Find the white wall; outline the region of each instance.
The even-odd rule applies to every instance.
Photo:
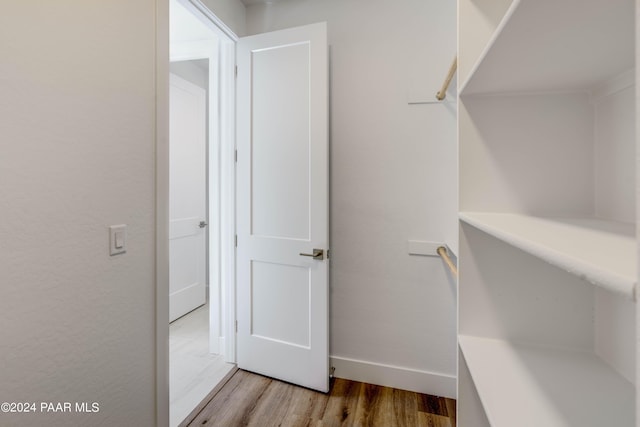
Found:
[[[387,1],[383,0],[287,0],[269,5],[255,5],[247,8],[247,33],[251,34],[327,20],[331,55],[331,250],[332,264],[331,287],[331,352],[337,376],[449,396],[455,395],[456,347],[456,290],[441,261],[435,257],[408,256],[407,245],[409,239],[445,242],[457,242],[456,148],[455,143],[456,112],[454,104],[408,105],[408,100],[434,101],[456,51],[456,4],[450,1],[416,0]]]
[[[585,93],[559,94],[465,97],[460,109],[461,126],[459,131],[461,140],[460,176],[461,211],[495,212],[500,211],[552,216],[565,215],[570,212],[574,215],[590,215],[594,213],[593,168],[594,159],[593,146],[593,109],[589,102],[589,95]]]
[[[0,414],[0,426],[37,425],[58,426],[117,425],[155,426],[155,248],[154,146],[155,142],[155,2],[151,0],[94,2],[26,0],[5,5],[0,16],[0,183],[0,279],[2,294],[0,301],[0,402],[98,402],[98,414],[67,413],[53,414],[21,414]],[[128,249],[125,255],[110,257],[108,250],[108,225],[128,224]]]
[[[240,0],[202,0],[203,3],[238,36],[242,36],[246,34],[246,16],[245,7]]]
[[[594,126],[595,144],[594,160],[595,166],[595,208],[596,216],[624,222],[633,223],[635,218],[635,197],[634,193],[635,175],[635,145],[628,143],[634,140],[636,130],[635,115],[635,98],[634,69],[608,81],[595,91],[593,101],[595,122]]]

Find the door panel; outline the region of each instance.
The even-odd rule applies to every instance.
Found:
[[[238,213],[237,284],[238,308],[237,359],[239,367],[307,387],[328,391],[328,294],[329,260],[302,256],[315,248],[328,250],[328,89],[326,24],[315,24],[241,39],[237,46],[238,76],[238,135],[237,198]]]
[[[199,227],[200,221],[206,221],[206,90],[172,74],[170,78],[170,322],[200,306],[206,302],[206,238],[205,229]]]
[[[251,275],[252,285],[251,312],[251,334],[260,338],[308,348],[310,341],[309,327],[310,323],[310,275],[309,269],[304,267],[253,261]],[[279,313],[275,317],[273,313]]]
[[[310,44],[304,43],[271,48],[254,52],[252,56],[251,72],[252,100],[252,158],[261,160],[254,162],[252,174],[252,229],[253,235],[303,239],[308,240],[310,235],[309,212],[309,156],[310,152],[309,123],[309,62]]]

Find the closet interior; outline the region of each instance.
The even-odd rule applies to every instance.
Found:
[[[636,195],[640,189],[636,179],[636,6],[634,0],[459,0],[458,94],[459,192],[458,422],[460,426],[635,426],[635,415],[637,247],[636,218]]]

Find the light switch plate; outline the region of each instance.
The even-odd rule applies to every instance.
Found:
[[[111,256],[121,254],[126,252],[127,230],[127,224],[122,224],[120,225],[113,225],[109,227],[109,240],[110,254]]]

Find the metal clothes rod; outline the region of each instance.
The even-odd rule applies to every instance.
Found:
[[[455,57],[440,91],[436,93],[436,98],[440,101],[444,100],[446,96],[446,93],[453,77],[457,70],[457,57]]]
[[[442,258],[447,265],[451,271],[452,274],[456,277],[458,277],[458,271],[456,266],[451,259],[445,247],[441,246],[437,248],[437,254]]]

